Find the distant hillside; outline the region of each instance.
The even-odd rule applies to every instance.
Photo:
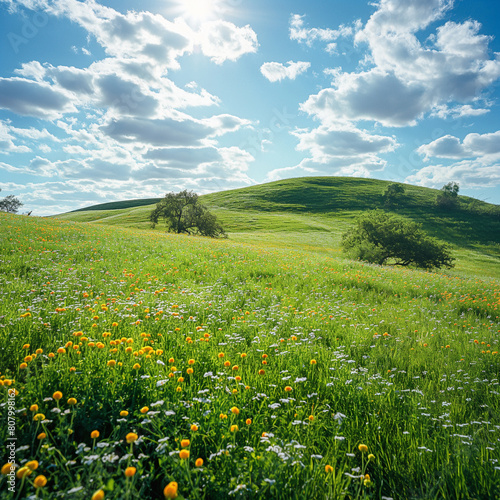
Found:
[[[120,209],[133,208],[142,206],[155,204],[159,202],[162,198],[149,198],[145,199],[139,199],[120,201],[104,203],[95,205],[88,207],[75,210],[70,213],[85,211],[116,210]]]
[[[459,204],[455,210],[437,209],[435,201],[439,190],[404,184],[405,194],[396,207],[384,205],[383,193],[392,182],[373,179],[345,177],[306,177],[284,180],[238,189],[219,192],[201,196],[202,201],[216,214],[233,240],[242,242],[311,249],[328,252],[339,252],[342,233],[353,223],[355,217],[362,211],[379,209],[400,214],[419,222],[429,234],[449,243],[467,260],[473,259],[480,268],[500,266],[500,206],[487,203],[468,197],[458,196]],[[65,220],[150,229],[149,215],[158,199],[150,199],[108,203],[56,216]],[[161,223],[155,230],[162,230]]]

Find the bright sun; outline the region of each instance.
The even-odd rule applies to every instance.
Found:
[[[220,0],[177,0],[179,12],[180,10],[184,18],[195,23],[200,23],[218,18],[217,17],[220,12]]]

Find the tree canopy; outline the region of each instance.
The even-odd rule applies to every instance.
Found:
[[[436,199],[436,203],[438,207],[451,209],[456,207],[458,203],[459,184],[455,182],[449,182],[441,188],[441,192],[439,192]]]
[[[344,249],[351,257],[379,264],[391,264],[405,266],[412,264],[416,266],[428,269],[432,268],[453,267],[453,258],[447,245],[428,235],[422,230],[421,225],[398,215],[387,214],[381,211],[372,211],[361,215],[356,221],[355,226],[342,235],[342,244]]]
[[[2,211],[12,213],[17,213],[19,209],[23,204],[20,200],[13,195],[10,195],[2,199],[0,199],[0,211]]]
[[[403,185],[398,183],[392,183],[388,185],[386,190],[383,195],[384,202],[387,206],[391,206],[398,205],[400,201],[404,200],[405,193],[405,189]]]
[[[157,204],[155,209],[151,212],[150,217],[153,227],[157,224],[160,219],[164,219],[169,231],[176,233],[197,234],[214,238],[219,237],[227,237],[223,228],[218,222],[216,217],[200,202],[197,194],[190,191],[185,190],[178,193],[169,193]]]

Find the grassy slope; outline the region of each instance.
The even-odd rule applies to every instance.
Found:
[[[275,246],[291,246],[325,252],[339,252],[341,235],[360,211],[383,207],[382,194],[391,182],[371,179],[332,177],[307,177],[279,181],[250,187],[204,195],[203,201],[219,218],[233,240],[251,243],[268,243]],[[500,220],[497,206],[466,197],[460,197],[460,208],[454,211],[440,210],[435,207],[437,190],[405,184],[405,200],[391,210],[420,222],[428,233],[453,245],[459,264],[458,271],[500,276]],[[58,217],[67,220],[108,224],[145,229],[149,227],[148,216],[154,205],[129,206],[132,201],[93,206],[86,211],[69,212]],[[118,207],[112,210],[102,210],[107,205]]]

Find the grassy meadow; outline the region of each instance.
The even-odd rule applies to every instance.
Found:
[[[500,499],[500,359],[498,354],[500,327],[500,278],[497,247],[490,234],[466,241],[449,229],[458,268],[442,273],[370,265],[343,259],[339,247],[340,234],[349,223],[353,213],[323,214],[310,208],[257,210],[257,203],[242,190],[224,203],[213,195],[206,197],[232,227],[227,241],[185,236],[133,227],[143,222],[149,206],[83,211],[47,219],[0,213],[0,392],[2,456],[1,499],[233,499]],[[15,456],[14,474],[9,475],[12,449]],[[462,226],[474,216],[468,212],[460,218]]]

